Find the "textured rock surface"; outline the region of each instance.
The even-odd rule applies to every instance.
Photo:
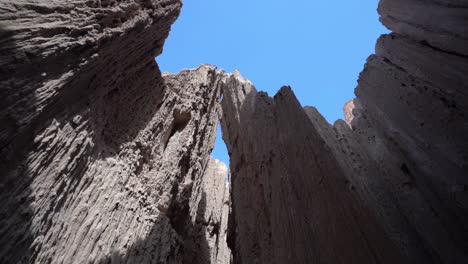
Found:
[[[375,55],[370,56],[360,77],[355,93],[357,97],[345,106],[346,123],[338,120],[333,127],[333,133],[322,128],[322,135],[332,148],[343,169],[361,197],[385,227],[389,236],[412,263],[468,263],[468,137],[468,98],[466,92],[468,88],[468,60],[466,56],[468,33],[465,26],[468,15],[467,4],[460,1],[381,1],[379,9],[383,23],[396,32],[381,37],[377,42]],[[309,109],[308,113],[316,126],[327,126]]]
[[[468,16],[468,2],[465,0],[380,0],[379,5],[380,21],[391,30],[399,33],[418,41],[423,41],[424,44],[447,53],[454,53],[464,56],[468,56],[468,30],[466,26],[466,20]]]
[[[468,102],[465,94],[468,72],[468,59],[432,49],[399,35],[392,34],[382,37],[378,42],[376,55],[369,57],[365,70],[361,74],[356,94],[358,98],[353,100],[346,108],[351,118],[347,120],[348,124],[339,121],[333,126],[337,140],[328,141],[334,148],[336,157],[341,160],[344,170],[348,172],[349,178],[362,197],[386,226],[389,235],[413,263],[466,263],[468,256],[468,225],[468,187],[467,153],[468,141],[466,137],[468,126],[466,119]],[[331,138],[328,134],[324,139]]]
[[[211,241],[221,235],[220,230],[209,227],[221,225],[226,169],[217,164],[208,165],[208,156],[213,144],[218,115],[219,90],[209,89],[213,67],[204,66],[192,72],[188,71],[175,75],[166,75],[164,79],[168,89],[164,89],[163,103],[148,123],[134,139],[124,143],[114,152],[104,145],[106,141],[93,138],[87,115],[82,114],[80,125],[64,120],[53,120],[50,126],[36,137],[31,151],[22,166],[10,173],[10,179],[23,177],[22,181],[6,183],[3,187],[11,190],[3,192],[2,217],[2,258],[4,262],[14,262],[21,259],[37,262],[51,261],[55,263],[89,262],[168,263],[207,263],[198,256],[216,257],[218,243]],[[15,248],[27,249],[27,254]],[[42,166],[46,162],[51,162],[51,166]],[[203,176],[208,166],[207,175]]]
[[[357,97],[344,106],[345,121],[339,120],[331,126],[314,107],[305,107],[303,112],[287,87],[282,89],[274,98],[256,92],[252,85],[238,76],[231,76],[221,83],[224,92],[222,125],[231,158],[232,184],[232,210],[229,241],[232,248],[235,263],[371,263],[386,261],[400,263],[468,263],[468,121],[468,100],[467,96],[468,72],[466,19],[468,15],[467,4],[462,1],[391,1],[381,0],[379,8],[382,22],[395,32],[381,37],[377,42],[375,55],[369,56],[355,92]],[[373,218],[382,229],[375,227]],[[392,252],[393,245],[398,253]]]
[[[220,83],[224,93],[222,124],[225,138],[231,157],[233,215],[231,220],[235,229],[230,231],[235,235],[228,241],[234,253],[234,263],[401,263],[398,253],[386,237],[383,231],[351,194],[347,181],[332,154],[313,126],[289,87],[283,87],[273,99],[261,92],[257,93],[254,87],[235,72]]]
[[[1,152],[0,263],[30,262],[35,263],[206,263],[190,253],[197,247],[204,256],[215,258],[218,251],[227,252],[221,239],[213,242],[214,237],[222,237],[224,233],[210,227],[225,225],[221,212],[225,183],[221,165],[209,163],[209,154],[213,146],[219,107],[219,90],[213,89],[214,67],[204,66],[192,71],[161,75],[153,57],[160,53],[171,24],[178,15],[181,5],[179,1],[0,1],[0,63],[1,79],[0,140]],[[217,187],[206,185],[207,179]],[[208,165],[207,177],[203,176]]]
[[[198,188],[193,191],[193,198],[197,200],[189,204],[198,204],[191,212],[191,220],[196,228],[191,234],[195,246],[192,249],[193,258],[188,260],[184,263],[193,263],[194,258],[197,263],[206,263],[229,264],[231,256],[227,243],[226,236],[230,203],[230,197],[229,186],[226,182],[226,178],[228,174],[228,170],[225,164],[215,159],[211,158],[209,162],[201,184]],[[206,241],[206,244],[200,244],[200,241]]]

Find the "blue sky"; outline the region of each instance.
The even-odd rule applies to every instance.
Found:
[[[379,0],[327,1],[295,0],[291,1],[270,0],[266,1],[228,0],[185,0],[180,17],[173,26],[170,35],[165,44],[163,54],[156,59],[162,71],[177,72],[186,68],[194,68],[203,63],[213,64],[230,72],[238,68],[242,75],[252,81],[258,90],[264,90],[272,97],[282,85],[290,85],[303,106],[310,105],[317,107],[327,120],[332,123],[337,119],[343,117],[342,108],[345,102],[354,97],[354,90],[359,73],[363,68],[366,58],[373,53],[376,40],[383,33],[389,32],[378,22],[377,5]],[[212,155],[228,164],[228,156],[218,130],[218,137]]]

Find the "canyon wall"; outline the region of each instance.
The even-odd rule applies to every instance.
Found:
[[[272,99],[265,93],[256,91],[252,84],[235,73],[220,83],[225,97],[222,102],[223,109],[222,126],[231,159],[233,205],[231,218],[235,225],[234,236],[229,242],[234,254],[234,263],[402,263],[400,256],[378,224],[352,195],[345,177],[332,153],[315,129],[289,87],[283,87]]]
[[[225,263],[231,258],[224,239],[228,212],[222,207],[226,202],[226,168],[208,157],[213,145],[218,120],[220,91],[214,88],[215,67],[203,66],[193,71],[185,71],[176,75],[160,73],[154,57],[160,54],[171,25],[178,16],[181,6],[180,1],[0,1],[0,92],[2,98],[0,108],[0,173],[0,263],[209,263],[210,259]]]
[[[344,109],[347,119],[338,121],[331,127],[319,115],[314,108],[305,109],[322,135],[332,148],[335,156],[339,159],[351,182],[364,202],[373,209],[390,236],[413,263],[464,263],[468,258],[467,224],[468,216],[467,142],[467,101],[462,94],[449,90],[459,90],[468,80],[465,75],[459,74],[468,69],[468,60],[432,49],[406,37],[393,33],[379,38],[376,54],[370,57],[359,79],[359,85],[356,89],[357,98],[347,103]],[[445,82],[440,82],[439,78],[445,78]],[[465,62],[465,66],[457,65]]]

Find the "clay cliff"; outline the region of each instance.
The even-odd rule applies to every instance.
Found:
[[[273,98],[259,91],[238,72],[226,73],[209,64],[175,74],[161,73],[153,57],[160,54],[171,27],[181,10],[181,2],[174,0],[78,1],[0,0],[0,175],[0,263],[468,263],[468,97],[468,32],[466,28],[468,4],[458,0],[423,1],[381,0],[379,5],[380,21],[393,32],[380,37],[359,78],[354,97],[344,107],[345,119],[329,124],[314,107],[301,107],[290,87],[284,86]],[[230,168],[210,157],[219,120],[230,157]],[[231,183],[225,182],[230,170]]]

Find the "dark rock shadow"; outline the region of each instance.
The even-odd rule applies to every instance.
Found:
[[[370,56],[359,81],[357,102],[363,103],[351,111],[355,117],[352,121],[353,136],[370,135],[378,140],[380,144],[367,144],[367,148],[371,149],[376,146],[383,146],[379,153],[385,153],[386,157],[372,158],[367,161],[377,167],[381,176],[377,178],[369,178],[381,190],[372,192],[386,193],[385,197],[395,200],[391,203],[380,200],[374,206],[387,212],[381,221],[394,229],[392,237],[413,262],[427,262],[435,260],[442,262],[453,263],[465,258],[468,254],[467,202],[468,196],[464,188],[467,184],[466,175],[460,162],[453,160],[467,142],[456,136],[463,134],[464,125],[458,114],[462,111],[456,107],[454,98],[457,93],[448,96],[428,79],[421,79],[414,72],[405,70],[381,55]],[[377,84],[369,81],[369,76],[376,67],[376,62],[383,63],[393,68],[399,82],[378,88]],[[387,38],[402,37],[393,33],[389,35],[382,35],[378,43]],[[456,89],[452,82],[446,81],[444,89]],[[385,106],[378,98],[385,98],[386,102],[393,102],[391,107]],[[423,110],[431,114],[419,115]],[[398,46],[384,47],[380,49],[390,49]],[[425,72],[426,68],[422,67],[417,71]],[[411,93],[417,94],[417,98],[411,97]],[[440,67],[440,72],[449,69]],[[382,160],[386,160],[384,164],[378,165]],[[411,62],[415,67],[418,62]],[[400,109],[396,114],[393,109]],[[412,116],[419,116],[417,121]]]
[[[115,250],[109,255],[97,261],[96,263],[103,264],[133,263],[150,264],[176,263],[193,264],[210,264],[210,248],[205,236],[206,229],[208,224],[203,220],[203,216],[206,210],[206,194],[203,192],[202,198],[199,203],[196,221],[193,224],[190,218],[188,203],[178,205],[181,211],[177,210],[169,211],[167,214],[163,213],[157,216],[151,229],[146,237],[138,240],[127,248],[124,252]],[[161,236],[169,234],[174,235],[171,237],[167,236],[165,237]]]
[[[12,149],[8,144],[8,137],[5,135],[15,133],[17,129],[15,118],[6,111],[10,102],[9,94],[15,89],[15,80],[11,77],[15,75],[16,53],[17,55],[18,49],[14,36],[14,32],[8,29],[4,24],[0,23],[0,125],[0,218],[0,263],[27,263],[32,256],[32,252],[30,246],[34,239],[29,229],[32,220],[33,210],[29,205],[32,201],[31,194],[32,192],[29,186],[31,179],[26,177],[14,178],[10,177],[11,173],[9,164],[8,153],[11,153]]]
[[[195,223],[190,222],[192,221],[187,221],[185,229],[186,237],[184,242],[183,263],[187,264],[192,263],[196,263],[200,264],[205,263],[211,263],[211,257],[210,248],[205,236],[209,229],[211,229],[210,236],[214,235],[219,236],[219,227],[213,226],[209,226],[213,224],[209,219],[204,219],[204,213],[205,215],[207,201],[205,192],[203,192],[201,199],[198,206],[197,215]]]

